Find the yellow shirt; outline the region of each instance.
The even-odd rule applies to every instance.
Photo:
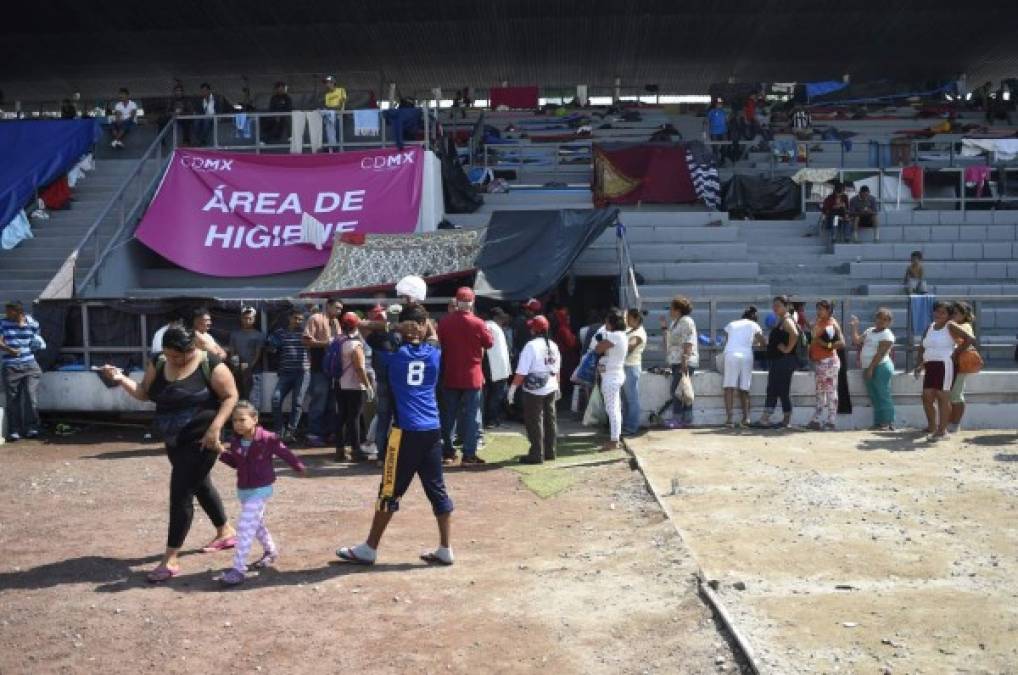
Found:
[[[324,101],[326,108],[333,109],[341,109],[345,107],[347,96],[345,89],[341,87],[337,87],[331,91],[326,91]]]

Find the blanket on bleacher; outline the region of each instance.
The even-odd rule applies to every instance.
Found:
[[[694,203],[698,197],[690,172],[686,144],[643,143],[628,144],[594,144],[593,199],[595,206],[602,207],[613,204],[658,203],[675,204]]]

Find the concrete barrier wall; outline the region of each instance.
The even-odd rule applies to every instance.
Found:
[[[94,374],[86,372],[46,372],[43,377],[39,392],[41,409],[45,412],[139,412],[152,410],[152,405],[138,402],[118,389],[107,389]],[[964,426],[970,429],[1014,429],[1018,424],[1018,371],[987,371],[968,378],[966,397],[968,404]],[[695,404],[694,419],[696,424],[722,424],[725,416],[720,374],[711,370],[694,373]],[[921,383],[910,374],[899,372],[891,380],[900,426],[926,426],[920,400]],[[866,428],[872,424],[872,411],[859,370],[851,370],[848,377],[854,413],[838,417],[841,428]],[[812,373],[796,373],[791,386],[794,406],[793,424],[806,424],[812,416],[814,403],[814,382]],[[669,399],[669,382],[668,377],[647,372],[639,383],[645,422],[650,413],[663,407]],[[755,372],[751,392],[754,420],[764,404],[767,376],[766,372]],[[262,411],[270,411],[270,396],[276,381],[275,373],[264,373],[263,382]],[[666,418],[670,416],[670,408],[663,413]]]
[[[1018,372],[1002,371],[985,371],[969,377],[966,387],[967,409],[963,426],[969,429],[1013,429],[1018,427]],[[694,406],[694,423],[707,425],[724,423],[725,417],[721,374],[713,371],[694,372],[693,382],[696,399]],[[897,426],[926,427],[921,401],[921,382],[911,374],[897,371],[892,380],[892,390],[896,407]],[[851,429],[865,429],[873,424],[872,407],[866,393],[861,370],[849,370],[849,386],[853,411],[851,415],[839,415],[838,428]],[[814,378],[812,372],[801,372],[794,375],[791,391],[794,408],[792,424],[807,424],[812,417],[815,401]],[[670,380],[662,375],[644,373],[640,383],[641,404],[645,420],[650,411],[658,411],[669,399]],[[767,372],[755,372],[751,388],[753,420],[757,418],[765,402]],[[663,416],[670,417],[670,407]]]

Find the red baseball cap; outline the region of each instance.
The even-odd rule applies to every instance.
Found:
[[[538,315],[527,321],[527,326],[532,332],[539,333],[547,332],[549,330],[550,326],[548,319],[542,315]]]
[[[341,316],[340,323],[345,328],[354,328],[360,325],[361,319],[355,312],[346,312]]]
[[[475,293],[471,288],[467,287],[460,287],[456,292],[455,297],[457,301],[467,303],[474,302],[475,298]]]
[[[535,298],[529,298],[523,305],[524,308],[536,313],[541,311],[543,307],[541,302]]]

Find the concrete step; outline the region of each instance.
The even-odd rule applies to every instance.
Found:
[[[686,243],[630,244],[630,252],[633,260],[639,265],[656,262],[668,262],[682,264],[690,262],[746,260],[746,244],[738,242],[731,243]],[[613,242],[599,245],[600,240],[579,256],[579,263],[609,263],[617,260],[617,252]]]
[[[674,284],[650,284],[639,287],[641,298],[645,303],[669,303],[672,298],[677,295],[682,295],[692,299],[696,302],[709,300],[713,298],[765,298],[771,296],[771,288],[769,284],[757,283],[688,283],[678,282]]]
[[[988,295],[1018,295],[1018,283],[1004,283],[992,284],[980,283],[976,284],[956,283],[931,283],[930,291],[941,297],[958,297]],[[904,297],[903,288],[900,283],[890,283],[880,284],[865,284],[862,291],[868,295],[888,295],[893,296],[900,295]]]
[[[923,264],[927,278],[941,283],[958,282],[966,282],[976,279],[983,281],[995,281],[1004,283],[1018,279],[1018,261],[980,262],[942,262],[934,261]],[[904,274],[904,265],[900,262],[850,262],[850,273],[853,278],[866,280],[901,279]]]
[[[636,265],[638,272],[649,282],[656,284],[663,284],[671,282],[687,282],[692,281],[700,283],[711,280],[758,280],[759,274],[757,262],[691,262],[680,264],[648,263]],[[616,267],[609,265],[577,264],[575,270],[577,274],[601,275],[608,276],[619,273]]]
[[[865,262],[891,260],[900,261],[903,267],[907,264],[912,251],[921,251],[927,263],[937,260],[947,261],[1018,260],[1018,241],[1011,240],[989,241],[975,241],[970,240],[963,242],[913,242],[901,243],[887,242],[863,244],[836,244],[833,257],[847,261],[861,259]]]

